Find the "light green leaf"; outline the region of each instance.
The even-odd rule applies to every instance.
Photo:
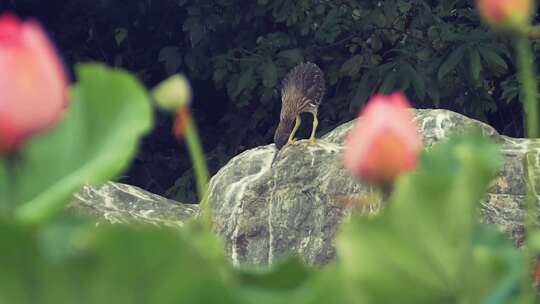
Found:
[[[71,94],[71,103],[62,122],[48,133],[35,138],[27,145],[14,165],[14,171],[9,177],[9,182],[16,191],[12,196],[17,218],[27,222],[35,222],[43,220],[61,209],[69,201],[71,194],[79,189],[84,183],[99,184],[116,177],[126,168],[137,149],[140,138],[152,127],[152,113],[150,101],[144,88],[134,77],[123,71],[110,69],[100,65],[93,64],[77,66],[78,83],[73,87]],[[7,182],[0,180],[0,184]]]
[[[523,269],[521,255],[506,238],[490,227],[488,234],[496,237],[485,237],[485,227],[478,227],[478,208],[487,188],[502,162],[499,148],[480,134],[462,136],[437,145],[424,155],[417,171],[399,179],[386,209],[378,217],[370,218],[355,216],[343,228],[337,243],[339,264],[348,290],[358,290],[368,297],[368,303],[392,303],[399,298],[399,303],[482,303],[500,289],[501,293],[507,295],[508,287],[517,282]]]
[[[240,303],[233,294],[235,278],[223,255],[221,244],[213,234],[200,232],[200,229],[177,229],[141,227],[109,226],[95,227],[91,225],[58,223],[45,225],[35,229],[7,223],[0,218],[0,249],[2,253],[0,260],[0,303],[36,304],[43,303],[114,303],[118,304],[139,303]]]

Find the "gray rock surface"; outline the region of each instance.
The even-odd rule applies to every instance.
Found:
[[[213,177],[210,186],[210,199],[214,202],[215,228],[227,240],[227,252],[235,264],[262,264],[271,263],[291,250],[300,253],[309,263],[324,263],[334,255],[333,239],[339,224],[345,215],[346,208],[343,199],[353,193],[362,195],[367,189],[346,174],[340,162],[340,145],[322,141],[312,146],[303,141],[284,149],[272,167],[271,162],[275,152],[273,145],[256,148],[245,152],[235,157]]]
[[[334,256],[334,237],[339,226],[349,212],[347,202],[351,197],[364,196],[370,189],[349,176],[342,166],[340,153],[345,136],[355,122],[351,121],[340,126],[324,136],[313,146],[304,141],[299,141],[281,151],[273,165],[270,165],[276,151],[272,144],[249,150],[235,157],[212,178],[210,184],[210,198],[214,203],[215,228],[225,239],[228,254],[235,264],[269,264],[290,252],[298,252],[308,263],[323,264]],[[499,135],[492,127],[454,112],[443,110],[415,110],[415,120],[422,133],[424,144],[428,147],[447,138],[450,134],[476,128],[502,145],[505,158],[505,163],[482,205],[483,222],[496,224],[520,245],[523,233],[522,222],[525,187],[524,177],[527,172],[524,160],[528,146],[536,150],[529,158],[537,165],[533,173],[540,174],[540,140],[516,139]],[[141,189],[127,185],[109,183],[101,188],[86,187],[75,198],[71,208],[84,213],[89,213],[109,222],[120,223],[139,221],[155,224],[180,225],[188,218],[198,213],[198,206],[181,204],[149,193]],[[377,211],[366,209],[366,213]]]
[[[315,145],[310,145],[305,141],[300,141],[280,152],[274,165],[270,164],[275,152],[273,145],[255,148],[236,156],[212,178],[210,185],[211,198],[215,204],[216,229],[226,240],[228,254],[236,264],[269,264],[291,251],[299,253],[308,263],[317,264],[325,263],[334,256],[334,239],[339,223],[348,215],[347,198],[365,195],[370,189],[348,175],[342,166],[340,152],[347,133],[355,125],[352,120],[327,134]],[[536,145],[536,172],[540,172],[539,160],[540,144],[539,140],[515,139],[499,135],[492,127],[448,110],[415,110],[415,120],[422,133],[424,144],[428,147],[447,138],[451,134],[477,128],[503,146],[505,163],[491,190],[482,204],[483,222],[497,224],[519,244],[523,233],[521,222],[525,189],[524,178],[526,171],[523,160],[528,145]]]
[[[184,221],[197,214],[199,210],[199,205],[182,204],[151,193],[140,188],[134,186],[118,183],[109,182],[100,187],[84,186],[82,190],[75,195],[69,207],[70,211],[80,214],[92,216],[100,221],[111,223],[144,223],[157,225],[178,226],[182,226]]]

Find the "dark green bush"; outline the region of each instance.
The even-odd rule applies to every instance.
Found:
[[[213,0],[148,1],[144,0],[116,1],[65,1],[61,4],[37,4],[29,0],[13,1],[11,8],[42,19],[50,29],[69,61],[97,60],[133,71],[147,84],[152,85],[172,72],[181,71],[194,80],[195,98],[194,109],[209,156],[211,171],[215,172],[231,157],[247,148],[270,143],[277,123],[280,106],[279,82],[288,70],[301,61],[315,61],[325,71],[329,89],[320,111],[320,133],[330,130],[339,124],[352,119],[369,96],[375,92],[405,91],[415,106],[421,108],[446,108],[489,122],[507,135],[522,136],[522,124],[514,61],[507,41],[481,26],[472,1],[456,0],[443,1],[411,0],[362,1],[284,0],[267,1]],[[170,133],[170,123],[159,117],[158,128],[149,139],[126,180],[156,192],[190,202],[196,202],[188,157],[181,158]],[[301,129],[300,135],[307,135],[307,125]]]

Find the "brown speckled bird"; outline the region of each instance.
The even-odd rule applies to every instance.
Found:
[[[274,139],[277,150],[281,149],[286,144],[290,144],[294,142],[294,136],[301,123],[300,113],[307,112],[313,114],[313,125],[310,140],[311,143],[315,143],[315,133],[318,125],[317,112],[325,92],[325,84],[323,72],[316,64],[308,62],[298,65],[289,72],[283,80],[281,92],[282,98],[282,105],[279,124],[275,132]]]

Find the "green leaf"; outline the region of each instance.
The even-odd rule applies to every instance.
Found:
[[[277,82],[277,76],[278,78],[276,65],[271,61],[267,61],[264,65],[262,69],[262,73],[263,85],[268,88],[272,88],[276,86]]]
[[[480,74],[482,69],[480,56],[479,51],[475,48],[471,48],[469,49],[470,69],[471,75],[473,80],[476,82],[480,79]]]
[[[398,0],[397,3],[398,8],[400,12],[400,13],[404,14],[408,12],[410,9],[411,8],[411,4],[410,3],[406,1]]]
[[[358,74],[362,66],[363,61],[364,59],[362,55],[355,55],[344,62],[340,69],[340,73],[346,75],[347,75],[352,77]]]
[[[182,64],[182,55],[179,48],[175,46],[166,46],[161,49],[158,56],[158,61],[163,63],[166,71],[168,75],[174,74]]]
[[[231,97],[232,99],[236,99],[240,93],[244,90],[249,87],[251,81],[252,82],[253,80],[254,68],[249,68],[241,74],[241,75],[238,79],[237,85],[232,93]]]
[[[7,221],[0,217],[0,295],[0,303],[118,303],[194,303],[239,303],[277,304],[282,303],[315,304],[322,303],[364,303],[360,295],[351,296],[343,290],[345,285],[336,267],[308,268],[299,258],[292,258],[267,267],[233,268],[224,255],[223,245],[213,233],[207,232],[196,222],[190,222],[180,230],[163,227],[138,227],[102,225],[97,227],[88,223],[70,220],[32,227]]]
[[[126,168],[137,149],[140,138],[152,127],[152,110],[146,91],[134,77],[123,71],[110,69],[100,65],[92,64],[77,66],[78,83],[72,88],[71,102],[63,121],[48,133],[35,138],[27,145],[14,165],[14,174],[9,176],[9,182],[17,192],[13,196],[16,208],[16,215],[20,220],[31,222],[40,221],[60,210],[69,201],[71,194],[79,189],[85,183],[97,184],[105,182],[117,176]],[[0,179],[0,184],[8,183]]]
[[[185,21],[183,25],[183,31],[187,33],[189,37],[192,47],[195,47],[205,36],[205,32],[204,23],[199,16],[195,17],[188,17]],[[194,12],[190,13],[194,15],[198,15],[200,13]],[[190,8],[194,8],[192,5]]]
[[[478,208],[487,188],[502,162],[499,148],[487,139],[478,134],[458,137],[437,145],[422,156],[419,168],[414,172],[399,179],[388,206],[381,214],[373,218],[354,216],[350,222],[345,224],[337,241],[338,259],[348,290],[357,290],[367,296],[369,303],[392,303],[397,299],[402,303],[483,303],[498,287],[506,296],[508,288],[523,271],[521,255],[508,240],[492,229],[489,233],[497,235],[496,239],[477,238],[479,231],[485,228],[478,227]]]
[[[12,165],[11,160],[6,157],[0,157],[0,215],[7,214],[10,210],[13,204],[12,199],[16,190],[14,186],[10,181],[11,180],[10,173],[12,170]]]
[[[227,75],[228,75],[228,71],[225,69],[215,69],[213,75],[213,80],[217,83],[221,83],[225,80]]]
[[[233,294],[235,277],[224,257],[221,244],[213,234],[203,232],[200,228],[177,229],[142,227],[104,226],[96,228],[92,225],[63,223],[49,224],[35,229],[20,226],[0,220],[0,269],[0,303],[156,303],[240,303]]]
[[[277,54],[280,57],[287,59],[291,63],[299,63],[304,61],[304,59],[303,54],[301,49],[295,48],[296,49],[291,49],[282,51]]]
[[[301,304],[346,303],[363,303],[361,295],[356,295],[352,299],[343,289],[344,285],[339,274],[332,265],[322,268],[313,268],[305,266],[300,258],[292,257],[275,264],[270,267],[245,268],[236,271],[240,282],[236,294],[246,303],[270,304],[293,303]]]
[[[467,45],[465,44],[463,45],[462,45],[452,52],[450,54],[446,60],[440,67],[438,71],[437,77],[440,82],[450,71],[451,71],[460,63],[467,49]]]
[[[115,31],[115,39],[117,46],[121,46],[127,37],[129,32],[128,29],[124,28],[116,28]]]
[[[278,263],[270,268],[266,269],[259,267],[250,267],[238,270],[239,277],[244,283],[245,287],[256,289],[283,290],[291,290],[301,285],[310,275],[312,271],[305,266],[300,257],[290,257]]]
[[[400,66],[400,67],[405,77],[409,78],[411,80],[413,88],[414,88],[416,96],[421,100],[425,99],[426,91],[426,87],[424,83],[424,81],[420,76],[418,72],[409,64],[405,63]]]
[[[431,101],[434,105],[438,107],[440,104],[441,98],[440,94],[441,94],[440,90],[435,81],[428,81],[427,84],[428,82],[427,91],[426,89],[427,94],[431,99]]]
[[[389,94],[390,93],[395,89],[399,74],[398,73],[394,71],[389,71],[391,72],[386,73],[383,81],[379,89],[379,91],[385,94]]]
[[[372,88],[373,74],[368,71],[363,74],[358,84],[356,84],[356,90],[352,99],[349,105],[349,111],[356,114],[358,112],[360,105],[365,103],[368,99],[372,93],[373,89]]]
[[[481,45],[478,48],[478,49],[482,58],[485,60],[488,65],[492,66],[496,66],[500,67],[506,71],[508,67],[504,59],[494,50],[485,46]]]
[[[380,37],[376,35],[373,35],[371,38],[371,47],[374,52],[376,52],[382,49],[383,45],[383,43]],[[382,14],[376,14],[376,16],[378,16],[382,18]],[[384,23],[384,21],[381,22]]]
[[[483,303],[490,304],[500,304],[515,303],[522,279],[524,274],[523,257],[514,247],[510,245],[507,237],[499,232],[499,228],[495,226],[479,225],[473,237],[473,241],[476,246],[475,253],[478,264],[485,267],[487,271],[492,271],[494,275],[501,278],[489,292]]]

